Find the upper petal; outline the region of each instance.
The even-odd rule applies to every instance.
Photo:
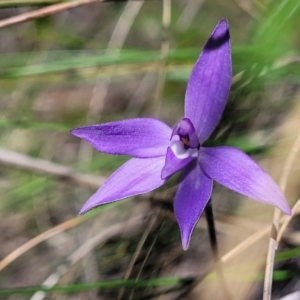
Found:
[[[277,206],[282,211],[287,214],[291,214],[290,208],[282,192],[279,187],[275,182],[259,165],[243,152],[238,149],[231,147],[216,147],[214,148],[201,148],[199,156],[200,165],[206,174],[211,178],[221,184],[241,194],[259,201]]]
[[[207,42],[191,73],[188,83],[185,98],[185,116],[191,120],[197,131],[200,143],[203,143],[211,134],[220,120],[222,114],[226,104],[230,89],[232,76],[231,57],[231,48],[230,43],[229,28],[227,20],[222,19],[218,24]]]
[[[161,179],[161,171],[165,162],[165,157],[157,157],[155,158],[148,158],[144,159],[138,158],[132,158],[112,174],[107,180],[98,190],[95,194],[91,196],[83,206],[80,212],[82,214],[95,207],[136,195],[145,193],[153,190],[162,185],[165,181]]]
[[[102,124],[91,125],[85,126],[71,130],[71,133],[76,136],[84,139],[99,151],[111,154],[117,154],[130,155],[143,158],[160,156],[165,155],[170,142],[170,137],[172,133],[172,129],[164,123],[158,120],[150,118],[137,118]]]
[[[175,197],[174,204],[174,209],[175,215],[179,224],[181,235],[183,248],[186,250],[188,248],[192,232],[198,221],[201,215],[211,196],[212,191],[212,187],[213,181],[204,174],[196,160],[183,169],[182,174],[181,181],[179,185],[177,193]]]

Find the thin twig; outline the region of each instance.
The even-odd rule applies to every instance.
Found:
[[[207,223],[210,242],[211,247],[214,261],[215,265],[215,270],[220,283],[220,286],[222,290],[224,299],[232,299],[232,298],[226,284],[224,276],[222,267],[222,263],[220,259],[218,245],[215,226],[213,211],[212,205],[211,200],[211,198],[205,208],[206,218]]]
[[[50,162],[46,160],[35,158],[6,149],[0,148],[0,164],[1,164],[19,169],[23,169],[32,172],[32,173],[48,175],[54,177],[55,179],[59,179],[68,181],[96,189],[106,180],[106,177],[97,175],[86,174],[77,172],[74,168],[68,167],[55,163]]]

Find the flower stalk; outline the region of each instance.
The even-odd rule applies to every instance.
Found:
[[[216,231],[214,217],[212,203],[211,197],[208,203],[205,208],[206,219],[207,223],[209,238],[210,243],[214,262],[215,267],[215,271],[218,278],[224,299],[228,300],[232,299],[226,283],[223,271],[222,263],[220,259],[218,244]]]

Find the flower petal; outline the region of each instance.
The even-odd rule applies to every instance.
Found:
[[[217,147],[213,148],[201,148],[200,150],[199,159],[201,167],[206,174],[212,179],[234,191],[261,202],[274,205],[287,214],[291,214],[290,208],[282,192],[279,187],[275,182],[259,165],[243,152],[238,149],[231,147]]]
[[[145,193],[153,190],[162,185],[165,181],[161,179],[161,171],[165,162],[165,157],[158,157],[154,158],[148,158],[144,159],[138,158],[133,158],[124,164],[110,176],[107,180],[98,190],[95,194],[91,196],[83,206],[80,212],[82,214],[95,207],[136,195]]]
[[[190,163],[187,167],[183,169],[181,181],[179,185],[177,193],[175,197],[174,205],[174,209],[175,215],[179,224],[181,235],[183,248],[186,250],[188,248],[192,232],[198,221],[202,213],[210,198],[212,191],[212,187],[213,181],[204,174],[199,165],[196,159],[194,162]]]
[[[182,159],[180,159],[177,157],[176,156],[171,148],[172,147],[168,147],[164,166],[161,173],[161,177],[162,179],[166,179],[178,171],[182,169],[190,162],[194,159],[196,157],[188,156]],[[177,141],[178,143],[182,144],[181,142]]]
[[[217,25],[205,46],[192,71],[188,84],[185,97],[185,117],[190,119],[197,131],[200,143],[203,143],[211,134],[220,120],[222,114],[226,104],[230,89],[232,76],[230,39],[229,32],[229,28],[227,20],[223,19]]]
[[[103,124],[89,125],[71,130],[71,133],[76,136],[84,139],[90,143],[95,148],[99,151],[106,153],[113,154],[131,155],[136,157],[145,158],[165,155],[170,142],[170,137],[172,133],[172,129],[167,125],[159,120],[148,118],[141,118],[137,119],[131,119]]]

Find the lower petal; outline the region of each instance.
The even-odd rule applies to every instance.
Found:
[[[186,165],[194,159],[196,158],[189,156],[188,156],[182,159],[180,159],[177,157],[176,156],[171,148],[172,147],[168,147],[166,157],[165,164],[162,170],[161,177],[163,179],[165,179],[169,177],[186,166]]]
[[[213,148],[201,148],[199,158],[200,164],[205,173],[211,178],[221,184],[236,192],[264,203],[271,204],[277,207],[285,213],[287,214],[291,214],[290,208],[282,192],[279,187],[271,177],[253,160],[243,152],[238,149],[231,147],[217,147]]]
[[[212,191],[212,187],[213,181],[204,174],[199,165],[197,161],[191,163],[183,169],[181,177],[181,181],[179,185],[177,193],[175,197],[174,205],[174,209],[175,215],[179,224],[181,235],[183,248],[186,250],[188,248],[192,232],[198,221],[201,215],[211,196]]]
[[[113,173],[94,195],[91,196],[83,206],[80,212],[82,214],[100,205],[105,204],[140,194],[152,191],[162,185],[165,181],[161,179],[161,171],[165,162],[165,155],[160,157],[140,159],[142,158],[132,158]]]

